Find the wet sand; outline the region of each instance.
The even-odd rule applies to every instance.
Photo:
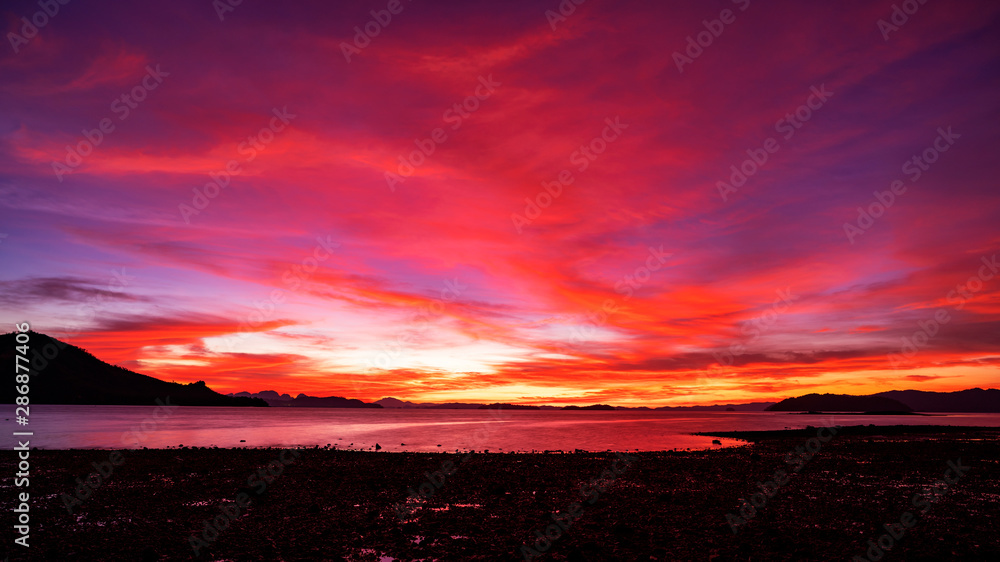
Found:
[[[31,532],[29,549],[14,545],[12,528],[6,524],[3,552],[15,560],[194,560],[191,536],[202,560],[379,560],[381,555],[403,560],[795,560],[863,560],[890,522],[898,535],[883,560],[1000,560],[1000,429],[970,427],[959,431],[915,426],[907,429],[870,427],[840,429],[836,435],[814,431],[754,432],[749,445],[704,451],[549,454],[392,453],[306,449],[283,453],[277,449],[124,450],[107,478],[90,478],[100,485],[69,514],[64,504],[97,463],[107,471],[110,451],[30,451]],[[3,487],[0,506],[13,520],[15,457],[9,450],[2,455]],[[771,495],[753,497],[759,507],[751,510],[739,501],[759,492],[758,481]],[[948,490],[928,491],[953,465]],[[916,515],[908,528],[898,523],[907,511]],[[205,530],[205,521],[215,519],[222,531]]]

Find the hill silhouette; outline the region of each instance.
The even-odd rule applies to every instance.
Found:
[[[268,406],[265,401],[253,398],[224,396],[208,388],[204,381],[186,384],[167,382],[104,362],[83,349],[37,332],[29,331],[28,347],[31,371],[28,396],[31,404],[145,405],[153,404],[157,400],[169,400],[171,404],[190,406]],[[14,365],[17,352],[16,332],[0,334],[0,360],[7,365]],[[0,385],[0,403],[13,403],[16,395],[15,384]]]
[[[596,404],[594,405],[582,406],[569,405],[562,408],[564,410],[617,410],[614,406],[603,404]]]
[[[383,408],[381,404],[364,402],[358,399],[352,399],[336,396],[319,397],[311,396],[301,393],[294,398],[287,394],[279,394],[271,389],[255,393],[243,392],[227,394],[227,396],[243,396],[261,399],[267,402],[269,406],[284,408],[288,407],[293,408]]]
[[[895,411],[914,412],[957,412],[1000,413],[1000,389],[989,389],[973,388],[954,392],[940,392],[909,390],[896,390],[867,395],[808,394],[800,397],[786,399],[768,408],[769,411],[829,411],[852,412],[891,412]]]
[[[897,400],[911,407],[916,411],[927,412],[967,412],[1000,413],[1000,389],[989,389],[973,388],[960,391],[950,392],[933,392],[913,390],[897,390],[878,393],[874,396],[881,396]]]
[[[767,411],[824,411],[847,412],[891,411],[898,412],[911,412],[912,408],[896,400],[881,396],[862,396],[831,394],[817,394],[813,393],[794,398],[789,398],[768,407]]]

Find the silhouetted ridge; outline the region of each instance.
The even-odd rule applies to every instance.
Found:
[[[962,412],[1000,413],[1000,389],[989,389],[973,388],[954,392],[937,392],[910,390],[897,390],[862,396],[825,394],[810,394],[795,398],[786,399],[768,408],[769,411],[826,411],[861,412]]]
[[[243,397],[228,397],[211,390],[203,381],[187,384],[167,382],[102,361],[83,349],[37,332],[30,331],[28,345],[31,370],[29,396],[32,404],[150,405],[158,399],[174,405],[199,406],[268,406],[263,400]],[[14,365],[17,352],[16,332],[0,335],[0,359],[6,365]],[[0,403],[13,403],[15,396],[14,383],[0,386]]]
[[[617,410],[614,406],[603,404],[594,404],[596,405],[582,406],[578,406],[572,405],[566,406],[561,409],[566,410]]]
[[[838,412],[869,412],[873,411],[886,412],[911,412],[912,408],[896,400],[880,396],[861,396],[830,394],[814,394],[793,398],[788,398],[767,408],[768,411],[815,411]]]
[[[318,408],[383,408],[379,403],[366,403],[358,399],[349,399],[337,396],[319,397],[310,396],[302,393],[293,398],[288,394],[279,394],[275,391],[267,390],[256,393],[241,392],[227,395],[231,396],[247,396],[264,400],[272,407],[295,407]]]
[[[973,388],[971,389],[952,392],[933,392],[913,390],[897,390],[878,393],[873,396],[885,397],[897,400],[920,412],[967,412],[1000,413],[1000,389],[987,389]]]
[[[478,407],[478,409],[484,409],[529,410],[540,410],[540,406],[528,405],[524,405],[505,403],[494,403],[487,405],[485,404]]]

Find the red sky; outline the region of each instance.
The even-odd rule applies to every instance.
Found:
[[[165,3],[71,2],[44,19],[36,2],[8,2],[2,10],[6,41],[0,58],[0,323],[19,322],[86,348],[102,359],[170,381],[204,380],[221,392],[265,390],[378,399],[675,405],[770,400],[813,392],[866,393],[892,389],[952,390],[997,386],[1000,361],[1000,275],[993,273],[1000,244],[999,142],[1000,6],[989,2],[927,2],[903,20],[890,2],[585,2],[561,19],[545,15],[559,2],[389,2],[277,4],[247,1],[224,13],[206,1]]]

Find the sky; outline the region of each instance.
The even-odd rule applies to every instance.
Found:
[[[813,392],[867,394],[891,389],[950,390],[995,387],[1000,379],[1000,135],[1000,4],[976,2],[613,1],[432,2],[427,0],[272,3],[198,0],[148,3],[72,2],[43,10],[35,1],[6,2],[0,11],[6,37],[0,64],[0,325],[29,321],[33,329],[81,346],[105,361],[176,383],[203,380],[218,392],[271,391],[354,398],[559,404],[678,405],[772,401]]]

